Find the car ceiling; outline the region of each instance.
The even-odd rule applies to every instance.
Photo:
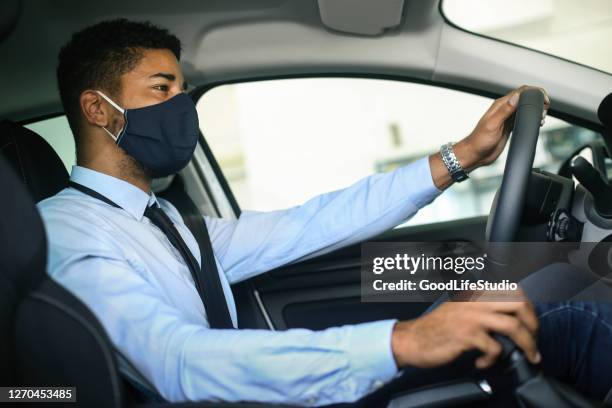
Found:
[[[349,5],[349,0],[133,0],[128,1],[28,0],[3,0],[2,8],[19,10],[13,29],[0,41],[1,73],[5,80],[0,105],[0,118],[24,120],[62,111],[56,86],[55,71],[59,49],[75,31],[99,21],[120,17],[136,20],[149,20],[168,28],[183,41],[182,67],[188,82],[198,85],[239,80],[293,75],[342,74],[390,76],[412,80],[440,83],[459,88],[469,88],[484,94],[501,94],[522,83],[537,84],[548,88],[558,111],[591,121],[597,121],[595,111],[598,103],[612,88],[612,76],[549,56],[465,32],[447,23],[439,12],[439,1],[405,0],[397,26],[373,31],[364,15],[385,18],[381,3],[397,8],[399,0],[350,0],[351,7],[344,20],[334,25],[333,13]],[[338,31],[330,27],[340,28],[354,33]],[[0,18],[0,34],[3,22]]]

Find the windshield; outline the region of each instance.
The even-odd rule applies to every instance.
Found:
[[[607,72],[612,74],[612,0],[511,0],[443,0],[442,11],[451,22],[463,29],[537,50]]]

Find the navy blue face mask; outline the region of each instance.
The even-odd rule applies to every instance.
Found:
[[[100,91],[95,91],[124,115],[125,123],[123,128],[119,134],[115,136],[107,128],[103,128],[123,150],[141,164],[152,177],[163,177],[176,173],[182,169],[189,163],[198,141],[199,129],[197,113],[194,103],[187,94],[181,93],[161,103],[136,109],[125,109],[121,107]]]

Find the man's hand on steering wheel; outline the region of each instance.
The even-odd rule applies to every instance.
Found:
[[[528,89],[540,89],[544,94],[545,104],[544,108],[546,113],[550,104],[550,100],[544,89],[525,85],[511,91],[506,95],[494,101],[479,121],[473,131],[466,137],[453,146],[453,150],[463,169],[469,172],[475,168],[493,163],[500,155],[507,143],[509,134],[513,125],[513,115],[516,111],[517,105],[521,92]],[[446,189],[452,182],[447,169],[441,159],[439,154],[432,154],[429,159],[434,184],[440,189]]]

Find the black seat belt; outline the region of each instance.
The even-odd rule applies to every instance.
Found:
[[[227,329],[234,328],[227,303],[221,283],[204,217],[199,216],[199,223],[191,218],[187,224],[199,245],[201,257],[201,268],[178,231],[170,219],[160,207],[148,207],[145,211],[145,215],[163,232],[171,243],[181,254],[192,275],[198,292],[205,307],[210,328]],[[69,186],[117,208],[121,207],[106,197],[96,191],[70,180]],[[195,207],[192,201],[191,206]],[[181,203],[182,207],[186,203]]]

